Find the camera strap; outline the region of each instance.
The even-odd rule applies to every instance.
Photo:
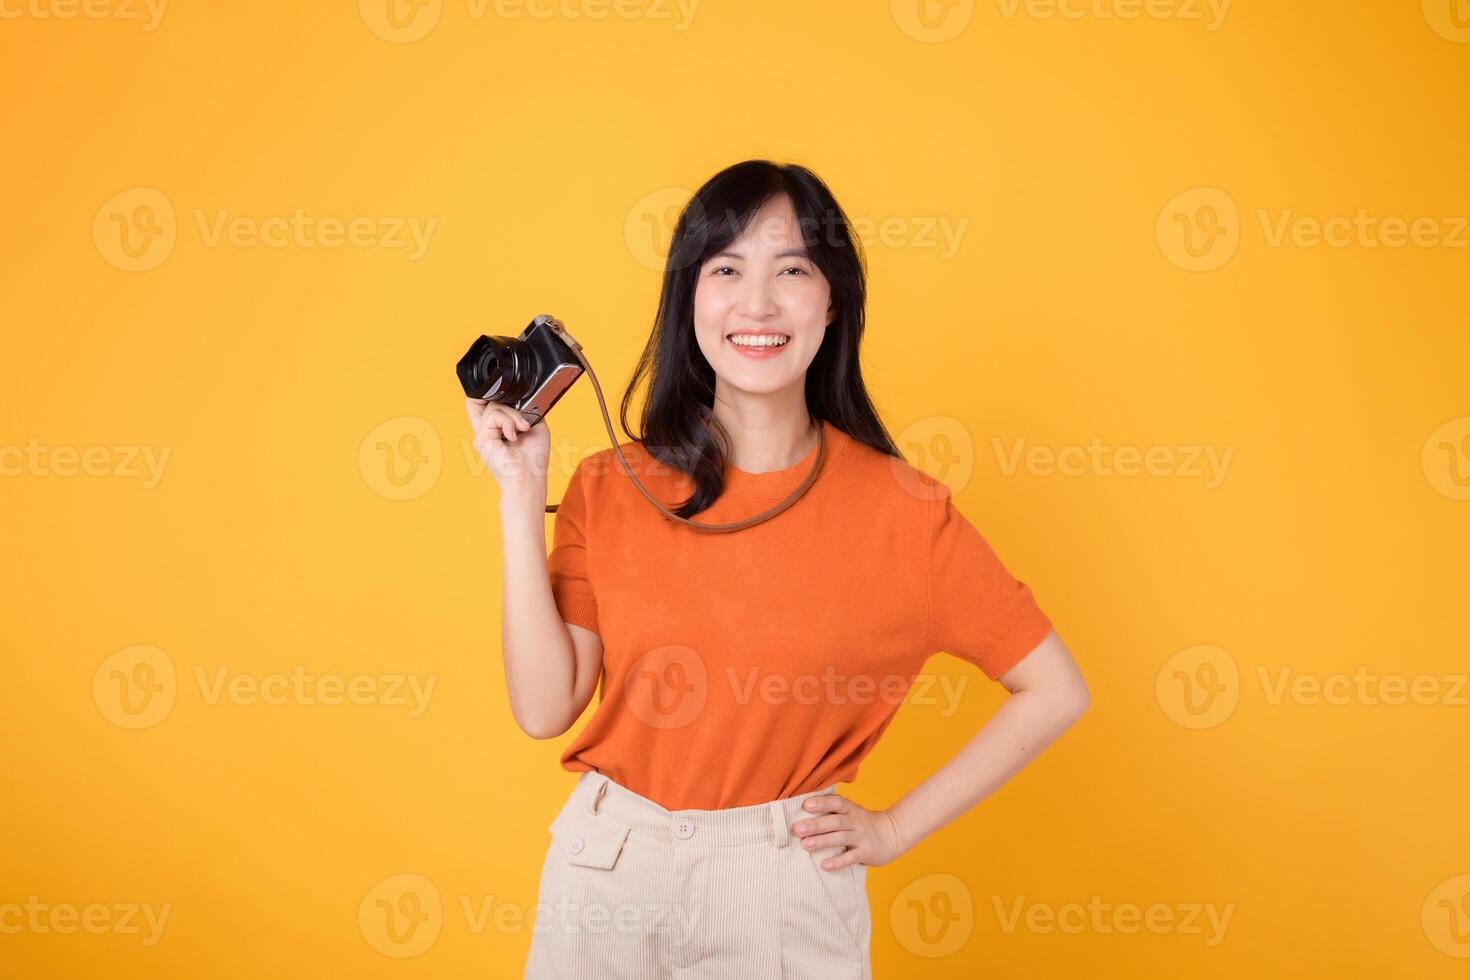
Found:
[[[572,349],[591,381],[615,453],[624,470],[639,492],[656,508],[670,519],[700,531],[711,532],[732,532],[760,523],[773,517],[791,506],[803,495],[819,473],[824,457],[824,428],[818,420],[816,453],[812,467],[798,486],[779,503],[763,512],[740,521],[723,524],[709,524],[692,521],[670,511],[639,482],[625,458],[615,434],[601,389],[592,366],[584,354],[581,345],[568,333],[560,320],[554,317],[548,317],[546,323]],[[554,513],[557,505],[548,505],[546,511]]]

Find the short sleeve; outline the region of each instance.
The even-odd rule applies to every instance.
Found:
[[[564,622],[580,626],[593,632],[598,632],[597,606],[590,582],[588,559],[588,510],[585,490],[584,459],[575,469],[555,513],[552,548],[547,560],[553,597]]]
[[[927,575],[929,650],[948,652],[978,666],[992,680],[997,679],[1029,653],[1052,630],[1052,622],[1039,607],[1028,585],[1012,576],[978,530],[955,506],[948,488],[936,480],[928,508],[928,564]]]

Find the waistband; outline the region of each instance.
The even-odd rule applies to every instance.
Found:
[[[628,825],[634,831],[672,846],[724,846],[770,842],[777,847],[785,846],[793,837],[789,828],[801,815],[809,815],[802,805],[807,798],[834,793],[836,783],[820,789],[769,802],[729,808],[668,810],[597,771],[583,770],[572,791],[569,804],[592,814],[607,814]]]

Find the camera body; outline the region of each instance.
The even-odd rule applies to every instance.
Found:
[[[558,334],[552,323],[560,324],[551,315],[538,315],[516,338],[481,335],[472,345],[455,367],[466,396],[498,403],[517,409],[533,425],[541,420],[584,371],[576,353]]]

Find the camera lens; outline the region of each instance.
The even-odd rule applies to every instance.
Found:
[[[514,405],[529,394],[535,381],[535,355],[526,343],[516,338],[481,335],[458,362],[456,369],[461,384],[467,396],[505,404]]]

